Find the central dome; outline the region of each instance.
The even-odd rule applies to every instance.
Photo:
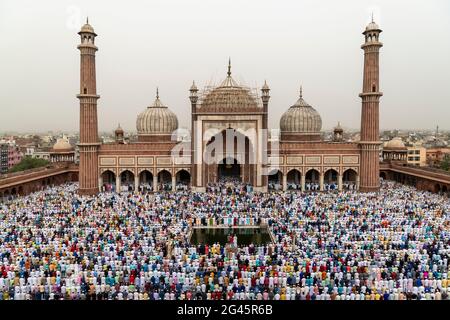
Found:
[[[205,93],[199,105],[199,110],[210,112],[228,112],[251,111],[255,111],[259,108],[256,96],[249,89],[239,85],[231,76],[231,66],[229,63],[227,77],[221,84],[210,91]]]
[[[282,133],[310,133],[319,134],[322,126],[322,121],[320,116],[318,112],[302,98],[302,89],[300,89],[300,96],[296,103],[287,110],[282,116],[280,120],[280,128]]]

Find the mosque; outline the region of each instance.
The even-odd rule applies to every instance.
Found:
[[[379,89],[379,49],[383,46],[378,37],[382,31],[373,20],[363,31],[364,68],[362,93],[361,126],[360,142],[344,142],[342,126],[338,125],[334,130],[333,138],[327,142],[321,135],[322,122],[320,114],[305,99],[301,89],[296,102],[285,111],[280,120],[280,134],[278,140],[270,136],[268,125],[270,89],[266,81],[260,90],[245,87],[233,80],[230,63],[224,80],[217,86],[198,89],[194,82],[188,91],[191,107],[191,124],[190,137],[177,140],[178,118],[156,93],[155,101],[137,116],[136,125],[138,136],[137,142],[125,142],[123,129],[119,126],[115,131],[115,141],[111,143],[101,143],[98,136],[97,102],[95,56],[97,49],[95,43],[96,33],[88,21],[79,32],[81,42],[78,46],[81,55],[80,76],[80,92],[77,96],[80,103],[80,161],[79,172],[80,194],[93,195],[106,188],[134,190],[145,186],[151,190],[170,189],[175,190],[179,184],[189,186],[193,191],[204,192],[207,185],[226,177],[237,179],[252,186],[257,191],[267,191],[270,185],[279,185],[284,191],[294,185],[305,191],[305,185],[316,184],[321,191],[325,185],[333,184],[340,190],[351,185],[362,192],[370,192],[379,190],[379,101],[382,94]]]

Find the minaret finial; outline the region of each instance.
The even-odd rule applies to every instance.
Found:
[[[372,23],[374,23],[374,14],[372,10]]]
[[[300,87],[300,98],[302,98],[302,93],[303,89],[302,88],[302,84]]]
[[[230,78],[231,74],[231,59],[229,56],[228,71],[227,73]]]
[[[88,15],[86,18],[86,24],[89,24]]]
[[[159,89],[157,86],[156,91],[156,98],[159,99]]]

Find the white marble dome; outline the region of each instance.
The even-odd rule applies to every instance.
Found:
[[[67,138],[63,137],[62,138],[58,138],[56,143],[53,146],[53,150],[56,151],[65,151],[72,150],[73,148],[69,142]]]
[[[280,120],[280,126],[281,132],[288,133],[320,133],[322,126],[322,120],[319,113],[310,105],[303,99],[302,94],[302,90],[300,90],[300,96],[296,103],[287,110],[282,116]]]
[[[157,95],[154,103],[141,113],[137,116],[136,125],[138,135],[159,134],[171,134],[178,129],[178,120],[176,115],[166,106],[162,103],[157,92]]]
[[[372,21],[372,22],[369,23],[366,27],[366,31],[380,30],[380,27],[376,23]]]
[[[393,149],[397,150],[402,149],[406,149],[405,145],[401,138],[399,137],[394,137],[394,138],[387,142],[385,146],[386,149]]]

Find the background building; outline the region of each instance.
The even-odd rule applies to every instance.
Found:
[[[427,149],[422,146],[414,146],[410,147],[407,147],[408,153],[407,163],[410,165],[421,166],[425,166],[427,165],[426,160],[426,150]]]
[[[440,165],[446,156],[450,156],[450,148],[448,147],[433,147],[431,148],[427,148],[426,151],[426,161],[429,167],[440,167]]]
[[[383,161],[392,162],[394,161],[407,163],[408,154],[408,150],[400,137],[396,137],[386,143],[385,144],[383,150]]]
[[[8,169],[8,145],[6,144],[0,144],[0,173],[5,174],[3,173],[7,173]]]
[[[63,136],[62,138],[57,139],[57,141],[54,145],[50,152],[50,162],[54,163],[55,162],[75,162],[75,152],[74,147],[70,144],[68,139],[67,138]]]
[[[6,173],[10,169],[20,162],[22,158],[22,154],[18,145],[12,139],[7,141],[0,141],[0,154],[1,152],[0,159],[0,173]]]

